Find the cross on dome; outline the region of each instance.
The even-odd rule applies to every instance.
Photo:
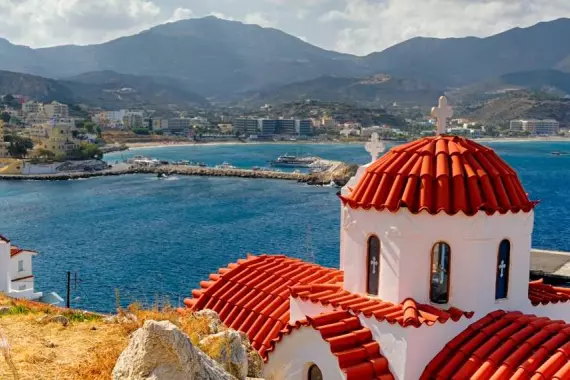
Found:
[[[374,132],[375,133],[372,133],[370,141],[366,143],[365,147],[366,151],[370,153],[371,155],[372,162],[376,161],[381,153],[385,150],[385,145],[379,138],[378,133]]]
[[[438,107],[433,107],[431,113],[432,117],[436,118],[437,122],[437,135],[446,134],[446,129],[447,119],[450,119],[453,115],[453,111],[452,107],[448,103],[446,96],[441,96],[438,103]]]

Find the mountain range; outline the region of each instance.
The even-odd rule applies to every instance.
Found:
[[[549,71],[559,73],[561,78],[570,71],[570,44],[562,42],[570,37],[570,19],[561,19],[540,23],[528,28],[515,28],[487,38],[470,37],[441,39],[420,37],[411,39],[379,52],[362,57],[322,49],[276,29],[208,17],[200,19],[191,19],[160,25],[140,33],[100,44],[83,46],[70,45],[36,49],[14,44],[0,38],[0,69],[51,78],[48,87],[63,94],[65,90],[60,85],[77,94],[86,86],[86,91],[112,92],[118,90],[116,86],[133,87],[135,82],[143,92],[158,84],[163,91],[154,91],[153,98],[167,97],[166,92],[182,91],[171,96],[175,98],[195,97],[194,101],[205,104],[201,95],[213,101],[222,101],[236,95],[258,100],[293,100],[301,95],[320,98],[350,99],[372,103],[396,100],[417,102],[452,88],[470,86],[495,80],[520,82],[520,78],[507,76],[511,73]],[[540,81],[557,80],[555,76],[537,77],[533,85],[541,85]],[[102,104],[113,97],[102,95]]]

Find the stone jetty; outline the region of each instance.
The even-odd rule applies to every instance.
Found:
[[[355,166],[341,163],[337,163],[328,170],[321,173],[315,173],[311,174],[263,170],[233,169],[190,166],[184,165],[163,165],[155,167],[148,167],[132,166],[128,167],[120,166],[100,171],[82,172],[66,172],[50,174],[22,175],[0,175],[0,180],[30,180],[51,181],[72,180],[108,176],[116,176],[136,174],[158,174],[173,175],[196,176],[229,177],[268,179],[288,180],[306,183],[313,185],[328,185],[333,183],[342,187],[355,172]]]

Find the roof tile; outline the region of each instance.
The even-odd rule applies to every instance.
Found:
[[[428,137],[392,148],[389,152],[368,167],[357,185],[348,195],[339,197],[345,204],[353,208],[387,210],[394,212],[404,207],[415,213],[426,211],[432,214],[443,212],[452,215],[461,212],[467,215],[473,215],[479,211],[484,211],[488,214],[514,212],[530,212],[537,203],[529,200],[515,172],[492,149],[485,147],[463,137],[443,136]]]

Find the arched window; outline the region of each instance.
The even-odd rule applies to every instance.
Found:
[[[309,367],[307,379],[310,380],[323,380],[323,376],[321,371],[319,367],[317,365],[313,364]]]
[[[451,252],[450,247],[447,243],[439,242],[432,247],[431,258],[430,301],[437,304],[445,304],[449,302],[450,276],[450,260]]]
[[[508,295],[509,276],[510,262],[510,255],[511,245],[509,240],[505,239],[500,243],[499,247],[497,263],[496,276],[496,283],[495,300],[506,299]]]
[[[367,244],[367,293],[371,295],[379,295],[379,283],[380,261],[380,241],[378,237],[374,235],[369,237]]]

